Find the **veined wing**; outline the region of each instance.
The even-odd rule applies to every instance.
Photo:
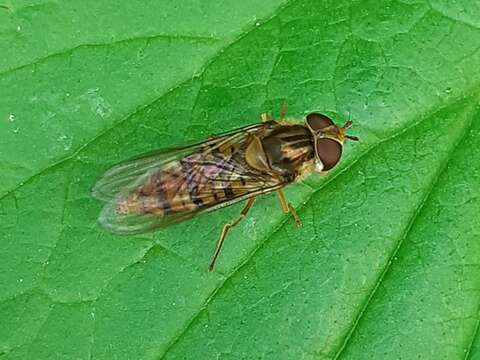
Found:
[[[250,136],[265,130],[265,124],[259,124],[213,138],[204,142],[181,148],[162,151],[125,162],[109,170],[95,186],[94,191],[96,197],[108,201],[99,218],[100,223],[111,232],[123,234],[135,234],[149,231],[188,219],[197,214],[232,204],[246,198],[274,190],[283,186],[284,181],[269,174],[262,173],[252,168],[245,162],[244,153]]]
[[[185,157],[191,154],[206,151],[214,151],[227,142],[240,143],[246,140],[247,134],[257,133],[265,128],[265,124],[255,124],[224,133],[203,141],[183,146],[162,149],[137,156],[119,163],[111,168],[98,179],[93,188],[91,193],[94,198],[106,202],[111,200],[129,188],[133,188],[136,184],[141,184],[143,179],[147,178],[150,173],[165,167],[173,166],[176,161]]]

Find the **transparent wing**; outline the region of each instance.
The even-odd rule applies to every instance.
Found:
[[[284,186],[284,184],[278,183],[263,187],[259,186],[255,189],[251,188],[227,201],[224,200],[219,202],[201,206],[190,209],[185,209],[184,211],[167,214],[143,213],[132,213],[122,214],[118,212],[116,203],[112,201],[105,205],[99,217],[99,223],[110,232],[121,235],[129,235],[145,233],[187,220],[197,215],[231,205],[253,196],[271,192]]]
[[[171,166],[179,159],[181,159],[193,153],[208,151],[212,152],[221,147],[221,145],[227,142],[241,142],[245,140],[247,134],[254,133],[264,129],[264,124],[257,124],[233,130],[213,137],[204,141],[184,146],[162,149],[144,154],[119,163],[111,168],[101,176],[92,189],[91,193],[94,198],[105,202],[111,200],[129,188],[133,188],[138,184],[152,172],[165,167]]]
[[[244,159],[244,153],[249,135],[265,130],[263,123],[221,135],[203,142],[184,147],[160,151],[129,160],[112,168],[98,181],[93,190],[93,196],[107,202],[100,215],[99,222],[109,231],[120,234],[132,234],[146,232],[188,219],[200,213],[217,209],[259,194],[269,192],[281,187],[285,184],[282,180],[257,171],[248,166]]]
[[[91,193],[94,198],[105,202],[111,200],[129,188],[132,188],[151,172],[162,167],[167,166],[176,160],[194,152],[199,150],[198,144],[185,147],[163,149],[136,157],[117,164],[104,173],[101,178],[97,181],[92,189]]]

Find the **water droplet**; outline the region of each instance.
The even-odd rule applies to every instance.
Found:
[[[14,122],[16,118],[14,114],[10,114],[8,117],[8,118],[10,122]]]
[[[21,31],[21,27],[19,24],[16,29],[19,33]]]
[[[255,24],[257,27],[261,25],[260,22],[256,22]]]
[[[66,135],[62,135],[58,137],[58,141],[62,143],[63,143],[63,147],[64,151],[67,151],[71,149],[72,144],[72,140]]]
[[[19,281],[21,283],[25,280],[22,278],[20,278]]]
[[[91,111],[103,118],[106,118],[110,116],[112,112],[112,108],[108,101],[99,94],[99,88],[90,89],[86,94],[85,93],[82,97],[87,99],[89,103]]]
[[[450,94],[452,92],[452,88],[450,87],[449,87],[445,89],[445,93],[448,94]]]

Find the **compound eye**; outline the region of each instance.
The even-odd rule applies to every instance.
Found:
[[[334,124],[334,123],[330,118],[325,115],[318,113],[311,113],[306,116],[306,121],[311,130],[315,132],[322,129],[326,127]]]
[[[323,171],[327,171],[333,168],[339,161],[341,157],[342,153],[343,146],[341,144],[334,140],[326,138],[316,139],[316,153],[318,157],[321,161],[323,165]]]

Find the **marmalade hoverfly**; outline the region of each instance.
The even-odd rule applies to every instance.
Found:
[[[293,207],[286,199],[282,188],[313,172],[325,174],[339,162],[345,139],[358,140],[355,136],[346,135],[346,130],[353,124],[349,120],[343,127],[337,126],[328,116],[318,113],[310,113],[303,124],[285,119],[286,106],[282,106],[281,120],[275,120],[265,113],[261,114],[262,122],[230,131],[190,145],[163,149],[122,162],[109,169],[97,182],[91,192],[94,197],[106,203],[99,217],[100,224],[109,231],[118,234],[134,234],[152,231],[190,218],[198,214],[227,206],[246,199],[246,204],[238,218],[223,227],[209,268],[212,272],[228,231],[242,220],[252,206],[256,196],[276,191],[284,214],[291,213],[297,225],[302,224]]]

